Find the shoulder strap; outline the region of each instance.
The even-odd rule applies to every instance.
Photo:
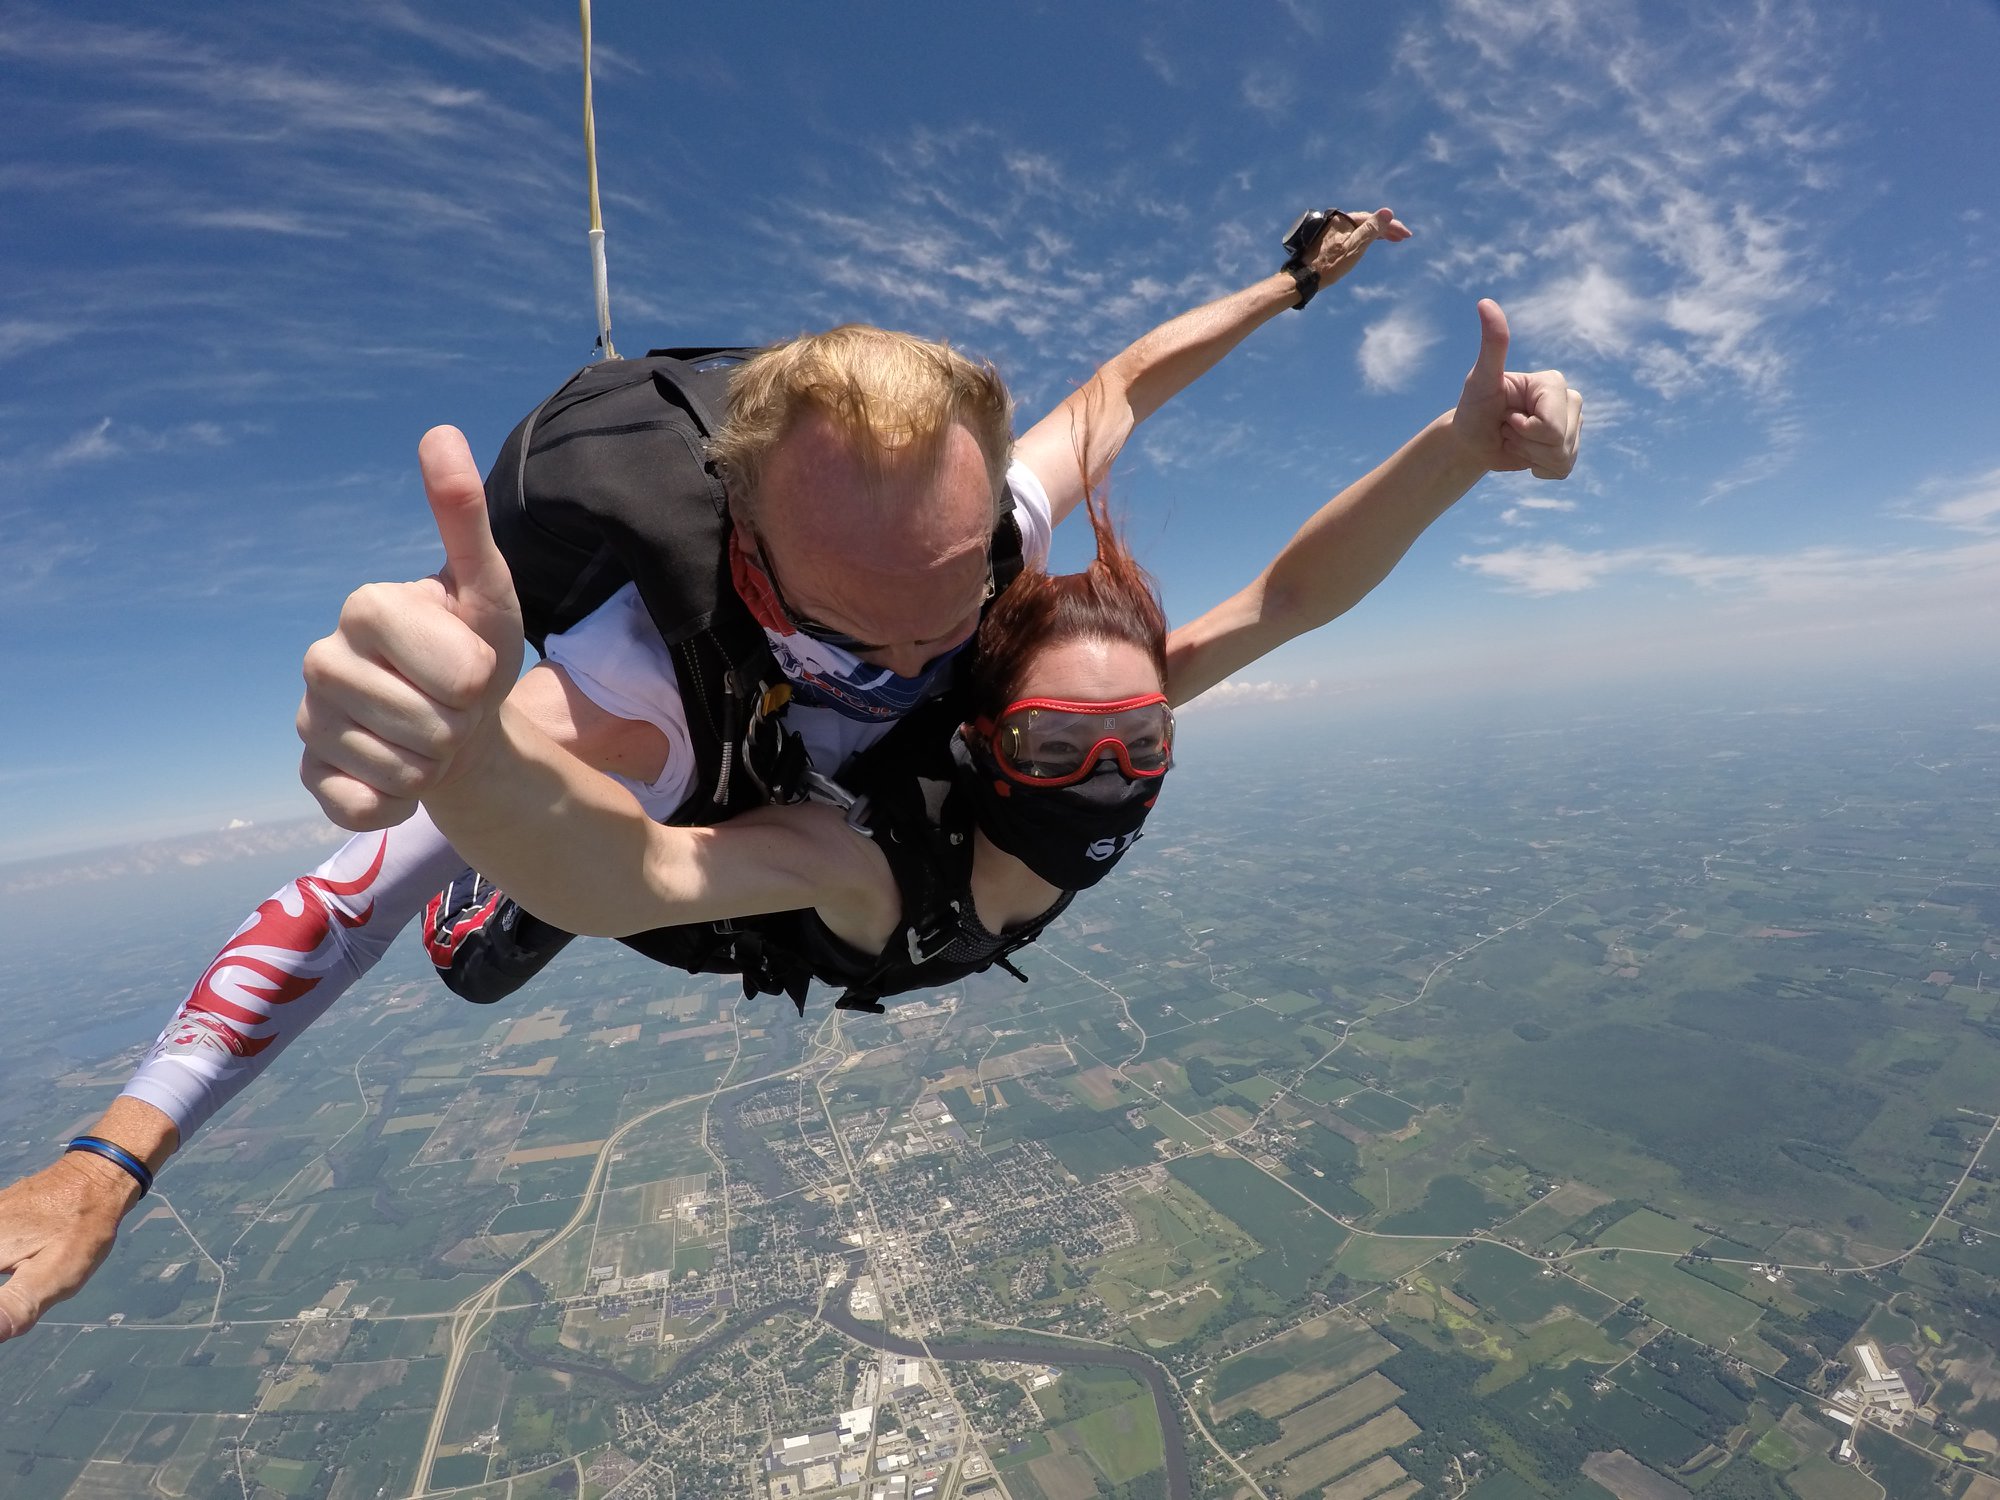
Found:
[[[1011,487],[1003,487],[1001,513],[993,531],[990,554],[996,596],[1021,573],[1024,566],[1023,541]]]
[[[755,350],[706,348],[663,351],[640,359],[599,361],[576,372],[509,434],[487,478],[487,497],[495,538],[514,572],[528,637],[540,649],[547,635],[572,626],[628,580],[635,582],[669,645],[709,628],[721,601],[733,598],[721,544],[727,513],[723,487],[706,452],[706,442],[726,414],[729,371]]]
[[[756,351],[744,348],[701,347],[654,350],[641,359],[599,361],[578,371],[513,431],[488,476],[487,491],[495,536],[515,575],[527,637],[540,650],[548,636],[576,624],[628,581],[634,584],[676,665],[695,757],[698,793],[682,812],[681,821],[711,822],[763,800],[786,779],[788,762],[804,756],[779,730],[769,691],[784,682],[764,635],[730,583],[726,542],[729,522],[725,489],[706,445],[727,414],[730,372]]]

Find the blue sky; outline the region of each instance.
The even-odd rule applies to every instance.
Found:
[[[1553,676],[1784,673],[1848,662],[1910,676],[1992,654],[2000,638],[2000,337],[1999,6],[1964,0],[1915,7],[1428,0],[1392,6],[1156,3],[1137,5],[602,6],[598,18],[598,131],[619,344],[756,341],[855,317],[947,337],[1000,363],[1030,420],[1152,322],[1269,269],[1283,228],[1307,204],[1391,205],[1418,231],[1298,317],[1288,314],[1140,436],[1113,485],[1179,619],[1239,586],[1316,503],[1449,403],[1475,347],[1474,299],[1496,295],[1514,317],[1517,366],[1559,365],[1587,395],[1586,459],[1567,486],[1491,480],[1435,528],[1392,582],[1351,618],[1247,673],[1236,699],[1486,687]],[[0,859],[311,810],[294,781],[297,659],[358,582],[422,574],[436,562],[411,458],[426,425],[457,422],[484,461],[512,422],[591,353],[576,29],[571,6],[0,4]]]

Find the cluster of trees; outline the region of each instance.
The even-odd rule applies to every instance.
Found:
[[[1247,1064],[1235,1063],[1218,1064],[1203,1056],[1193,1056],[1186,1061],[1185,1069],[1192,1091],[1204,1098],[1212,1097],[1230,1083],[1246,1080],[1256,1073],[1257,1069]]]
[[[1164,1470],[1156,1469],[1114,1486],[1101,1476],[1096,1480],[1096,1489],[1102,1500],[1168,1500]]]
[[[1433,1348],[1392,1327],[1382,1330],[1399,1349],[1379,1370],[1406,1391],[1398,1403],[1425,1431],[1393,1454],[1406,1471],[1428,1487],[1444,1493],[1452,1455],[1471,1450],[1495,1456],[1550,1495],[1573,1490],[1583,1463],[1591,1453],[1623,1446],[1576,1411],[1562,1424],[1545,1424],[1504,1402],[1481,1399],[1473,1389],[1486,1366],[1466,1356]],[[1649,1348],[1647,1357],[1668,1391],[1705,1413],[1705,1436],[1716,1441],[1743,1420],[1756,1387],[1698,1347],[1670,1335]],[[1756,1463],[1732,1462],[1702,1479],[1702,1500],[1789,1500],[1775,1473]]]
[[[1699,1492],[1703,1500],[1794,1500],[1793,1492],[1784,1486],[1778,1471],[1746,1457],[1740,1457],[1703,1476]]]
[[[1664,1389],[1703,1413],[1702,1436],[1713,1442],[1721,1442],[1732,1428],[1744,1422],[1757,1390],[1751,1377],[1737,1373],[1700,1346],[1670,1333],[1661,1335],[1648,1345],[1642,1358],[1651,1367]]]
[[[1761,1336],[1788,1355],[1774,1378],[1793,1387],[1810,1388],[1825,1362],[1834,1359],[1860,1327],[1860,1319],[1825,1306],[1817,1306],[1803,1319],[1794,1318],[1775,1308],[1768,1309],[1759,1329]]]
[[[1154,1356],[1178,1375],[1187,1375],[1193,1365],[1208,1356],[1217,1365],[1235,1350],[1232,1345],[1211,1350],[1206,1347],[1210,1339],[1218,1336],[1235,1324],[1251,1317],[1259,1310],[1247,1300],[1241,1288],[1232,1285],[1228,1299],[1196,1329],[1182,1340],[1154,1352]]]
[[[1451,1456],[1469,1450],[1506,1453],[1511,1465],[1525,1470],[1523,1477],[1540,1483],[1547,1493],[1559,1494],[1572,1485],[1589,1453],[1618,1446],[1580,1420],[1563,1426],[1546,1425],[1476,1395],[1473,1387],[1486,1366],[1470,1357],[1438,1351],[1393,1328],[1382,1329],[1399,1350],[1378,1368],[1406,1392],[1398,1402],[1424,1432],[1393,1452],[1398,1464],[1429,1489],[1444,1494]]]
[[[1210,1429],[1218,1440],[1232,1453],[1238,1456],[1277,1441],[1283,1434],[1278,1422],[1256,1411],[1243,1411]]]

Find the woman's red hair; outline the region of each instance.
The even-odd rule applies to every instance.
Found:
[[[975,715],[994,718],[1017,698],[1031,659],[1044,649],[1078,639],[1122,640],[1139,646],[1150,654],[1164,684],[1167,623],[1153,580],[1125,548],[1094,486],[1086,493],[1086,508],[1096,537],[1097,556],[1084,572],[1058,575],[1025,569],[988,609],[978,633],[972,688]]]

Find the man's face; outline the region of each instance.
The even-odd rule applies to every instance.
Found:
[[[788,604],[797,614],[876,646],[860,658],[907,678],[961,644],[977,629],[989,582],[993,500],[983,456],[969,429],[953,426],[938,462],[893,463],[871,476],[832,424],[815,412],[802,419],[768,460],[760,485],[755,533]]]

